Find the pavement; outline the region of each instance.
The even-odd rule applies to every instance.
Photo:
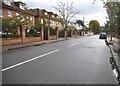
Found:
[[[119,70],[120,73],[120,39],[113,37],[112,41],[109,41],[109,43],[113,44],[111,45],[110,46],[110,47],[112,50],[113,55],[116,61],[117,66]]]
[[[64,41],[66,39],[62,38],[58,38],[60,39],[51,40],[47,40],[35,42],[26,43],[18,44],[8,45],[2,46],[2,52],[9,50],[11,50],[21,48],[33,46],[37,46],[43,44],[51,43],[60,41]],[[68,39],[70,39],[69,37]]]
[[[113,46],[112,47],[114,51],[115,52],[119,54],[120,54],[120,39],[118,39],[114,37],[113,37],[112,41],[110,41],[108,42],[113,43]]]

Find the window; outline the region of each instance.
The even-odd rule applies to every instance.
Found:
[[[22,20],[20,21],[24,21],[25,20],[24,16],[22,16]]]
[[[8,16],[11,17],[12,17],[12,15],[11,11],[8,11]]]
[[[53,18],[56,18],[54,17],[56,16],[52,15]]]
[[[43,19],[41,19],[41,23],[43,24]]]
[[[25,17],[27,24],[29,22],[28,19],[30,18],[27,16]]]
[[[46,15],[49,13],[45,12],[45,16]]]
[[[20,9],[25,10],[25,7],[22,5],[20,5]]]
[[[30,17],[30,21],[34,20],[32,19],[34,18]]]
[[[19,16],[19,13],[16,13],[16,16]]]
[[[2,9],[0,9],[0,17],[2,17]]]
[[[10,6],[12,1],[13,0],[4,0],[4,2],[5,4]]]
[[[28,21],[28,16],[26,18]]]

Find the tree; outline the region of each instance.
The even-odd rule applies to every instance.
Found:
[[[117,34],[115,35],[119,37],[120,35],[120,23],[119,25],[120,19],[120,0],[118,0],[115,2],[110,2],[108,1],[104,2],[104,0],[100,0],[103,1],[104,6],[106,9],[108,16],[108,22],[107,20],[109,30],[111,34],[111,39],[110,39],[112,42],[112,34],[113,32]],[[93,4],[94,3],[95,5],[96,0],[94,0]]]
[[[74,23],[78,24],[79,27],[80,25],[83,26],[84,26],[84,22],[81,20],[76,20],[76,22]]]
[[[104,32],[109,33],[110,32],[110,28],[109,27],[108,28],[109,24],[107,21],[104,25],[105,26],[101,26],[101,32]]]
[[[111,35],[111,39],[110,39],[112,42],[112,34],[113,32],[119,35],[120,35],[120,24],[119,26],[120,18],[120,2],[108,2],[105,4],[106,10],[108,14],[109,21],[107,22],[109,22],[109,26],[108,26],[110,29]]]
[[[67,29],[75,31],[76,30],[77,30],[75,26],[71,25],[69,25],[68,24]]]
[[[2,30],[7,32],[11,32],[13,36],[13,34],[17,35],[16,34],[18,27],[20,30],[19,29],[20,33],[20,34],[22,42],[24,41],[24,36],[25,36],[23,32],[24,32],[22,28],[24,28],[21,26],[25,25],[30,22],[26,17],[26,19],[22,16],[14,16],[16,17],[4,18],[2,20]]]
[[[4,19],[6,18],[2,18],[2,31],[7,32],[15,33],[17,30],[17,24],[15,23],[15,19],[13,18],[8,18]]]
[[[2,30],[6,32],[8,32],[15,33],[20,25],[25,25],[27,21],[23,19],[24,18],[20,16],[16,16],[14,17],[6,18],[2,18]]]
[[[59,12],[60,16],[63,20],[62,24],[63,28],[65,31],[65,39],[67,39],[67,28],[68,24],[74,16],[78,13],[80,12],[74,12],[73,10],[74,6],[73,8],[73,1],[70,5],[68,2],[64,3],[65,2],[60,2],[60,3],[57,7],[53,6],[53,8]]]
[[[89,27],[91,31],[95,34],[99,33],[100,31],[100,25],[98,21],[96,20],[91,20],[89,23]]]
[[[84,36],[85,28],[84,21],[80,20],[76,20],[76,22],[74,23],[78,24],[79,28],[81,25],[83,28],[83,34]]]

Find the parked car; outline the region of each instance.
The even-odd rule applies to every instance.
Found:
[[[6,32],[0,31],[0,38],[6,38],[10,36],[11,35],[13,35],[9,32]]]
[[[26,34],[27,38],[29,36],[39,36],[40,34],[40,32],[34,29],[28,29],[26,30]]]
[[[99,35],[99,39],[107,39],[107,34],[105,32],[101,32]]]

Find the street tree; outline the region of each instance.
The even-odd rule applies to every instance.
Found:
[[[79,25],[77,26],[84,26],[84,22],[81,20],[76,20],[76,22],[75,23]]]
[[[23,25],[26,25],[31,22],[26,18],[26,19],[22,16],[14,16],[16,17],[4,18],[2,20],[2,30],[7,32],[11,32],[12,34],[16,34],[18,28],[19,28],[21,39],[23,43],[24,38],[24,34],[23,31],[24,33],[23,29]]]
[[[73,17],[78,13],[80,12],[75,12],[73,11],[74,7],[73,6],[73,2],[70,3],[70,5],[67,1],[66,3],[64,2],[60,2],[60,4],[59,5],[55,7],[54,5],[53,8],[59,12],[60,19],[61,17],[63,19],[62,26],[65,31],[65,39],[67,39],[67,27]]]
[[[110,40],[112,41],[112,33],[114,32],[118,38],[120,35],[120,23],[119,25],[120,19],[120,0],[114,1],[115,2],[109,1],[104,2],[106,1],[104,0],[100,0],[103,1],[103,4],[106,9],[108,16],[108,17],[107,21],[108,19],[107,24],[108,24],[107,27],[107,29],[108,27],[111,34],[111,36]],[[94,0],[93,4],[94,3],[95,5],[96,0]]]
[[[100,31],[100,25],[98,21],[96,20],[91,20],[89,23],[89,27],[91,31],[95,34],[99,33]]]
[[[14,17],[6,18],[2,18],[2,30],[5,32],[10,32],[15,34],[17,30],[20,25],[24,25],[29,22],[27,19],[23,19],[23,17],[21,16],[16,16]]]
[[[120,18],[120,2],[108,2],[105,4],[106,10],[108,14],[109,21],[107,22],[109,22],[109,26],[108,26],[110,29],[111,35],[111,39],[110,39],[112,42],[112,34],[113,32],[116,33],[116,36],[120,35],[120,24],[119,26]]]
[[[84,21],[83,21],[79,19],[80,20],[76,20],[75,25],[76,23],[79,27],[82,26],[83,27],[82,32],[83,30],[83,34],[84,36],[85,28]]]

